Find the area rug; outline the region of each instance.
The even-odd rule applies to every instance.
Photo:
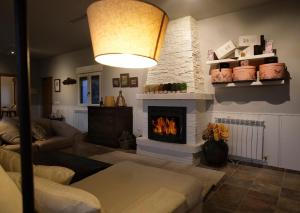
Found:
[[[174,171],[179,173],[184,174],[190,175],[195,177],[201,181],[203,185],[203,191],[202,195],[203,199],[205,198],[212,188],[220,183],[220,182],[225,175],[225,173],[220,171],[188,165],[181,163],[174,162],[156,158],[130,153],[119,151],[114,151],[108,153],[95,155],[90,157],[92,159],[113,164],[118,163],[122,161],[131,161],[145,165],[164,169]]]

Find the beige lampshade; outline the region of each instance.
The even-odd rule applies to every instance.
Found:
[[[95,2],[88,7],[87,14],[91,37],[95,60],[99,63],[110,66],[128,68],[148,68],[156,65],[159,59],[161,46],[164,40],[164,36],[168,22],[168,18],[167,14],[156,6],[136,0],[102,0]]]

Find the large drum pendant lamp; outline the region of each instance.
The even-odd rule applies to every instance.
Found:
[[[95,60],[99,63],[110,66],[126,68],[147,68],[155,66],[159,59],[161,46],[164,40],[164,36],[168,22],[168,17],[166,13],[156,6],[137,0],[101,0],[95,2],[88,7],[87,12],[88,20],[92,43]]]

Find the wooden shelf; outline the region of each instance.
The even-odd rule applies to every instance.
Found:
[[[259,81],[249,82],[244,82],[226,83],[216,83],[212,85],[216,88],[237,87],[244,87],[261,86],[268,86],[279,85],[283,85],[285,84],[285,80],[277,80],[261,81],[257,80]]]
[[[213,100],[214,94],[208,93],[167,93],[165,94],[136,94],[136,99],[139,100]]]
[[[240,57],[236,59],[223,59],[219,60],[207,61],[206,64],[210,65],[224,63],[231,63],[240,61],[245,60],[255,60],[262,59],[266,58],[277,57],[274,53],[267,53],[269,54],[264,54],[251,56],[245,57]]]

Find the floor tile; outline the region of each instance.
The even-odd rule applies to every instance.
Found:
[[[243,197],[246,195],[247,191],[247,189],[230,185],[226,184],[223,184],[218,191],[214,193],[214,195],[207,201],[208,205],[214,205],[215,207],[227,209],[231,210],[235,210],[238,206]]]
[[[249,190],[248,194],[245,196],[238,209],[238,212],[263,212],[261,213],[275,212],[276,208],[276,204],[278,199],[277,197],[270,196],[270,195],[254,191],[250,190]]]
[[[281,186],[282,184],[284,174],[283,171],[279,171],[267,169],[262,169],[258,174],[256,178],[256,182],[257,181],[261,183],[272,184],[272,185]]]
[[[250,188],[251,190],[263,193],[277,197],[279,196],[281,189],[281,187],[276,185],[274,185],[270,183],[265,182],[261,182],[256,180],[252,186]]]
[[[283,184],[281,185],[285,188],[287,188],[293,190],[300,191],[300,176],[299,174],[289,173],[285,173],[285,175],[283,179]]]
[[[204,204],[203,206],[202,213],[229,213],[233,212],[233,211],[220,208],[217,207],[213,205]]]
[[[243,179],[247,180],[251,180],[254,181],[258,174],[258,172],[256,171],[252,171],[242,170],[238,169],[237,171],[233,173],[232,177]]]
[[[282,188],[280,196],[284,198],[287,198],[292,200],[299,201],[300,203],[300,191],[290,190],[291,189]]]
[[[278,202],[277,207],[278,212],[293,213],[300,213],[300,202],[298,201],[296,201],[289,199],[281,197],[280,197]]]
[[[251,187],[254,182],[255,181],[243,178],[238,178],[233,176],[231,177],[226,178],[225,182],[224,183],[232,185],[241,187],[245,188],[249,189],[247,188]]]

